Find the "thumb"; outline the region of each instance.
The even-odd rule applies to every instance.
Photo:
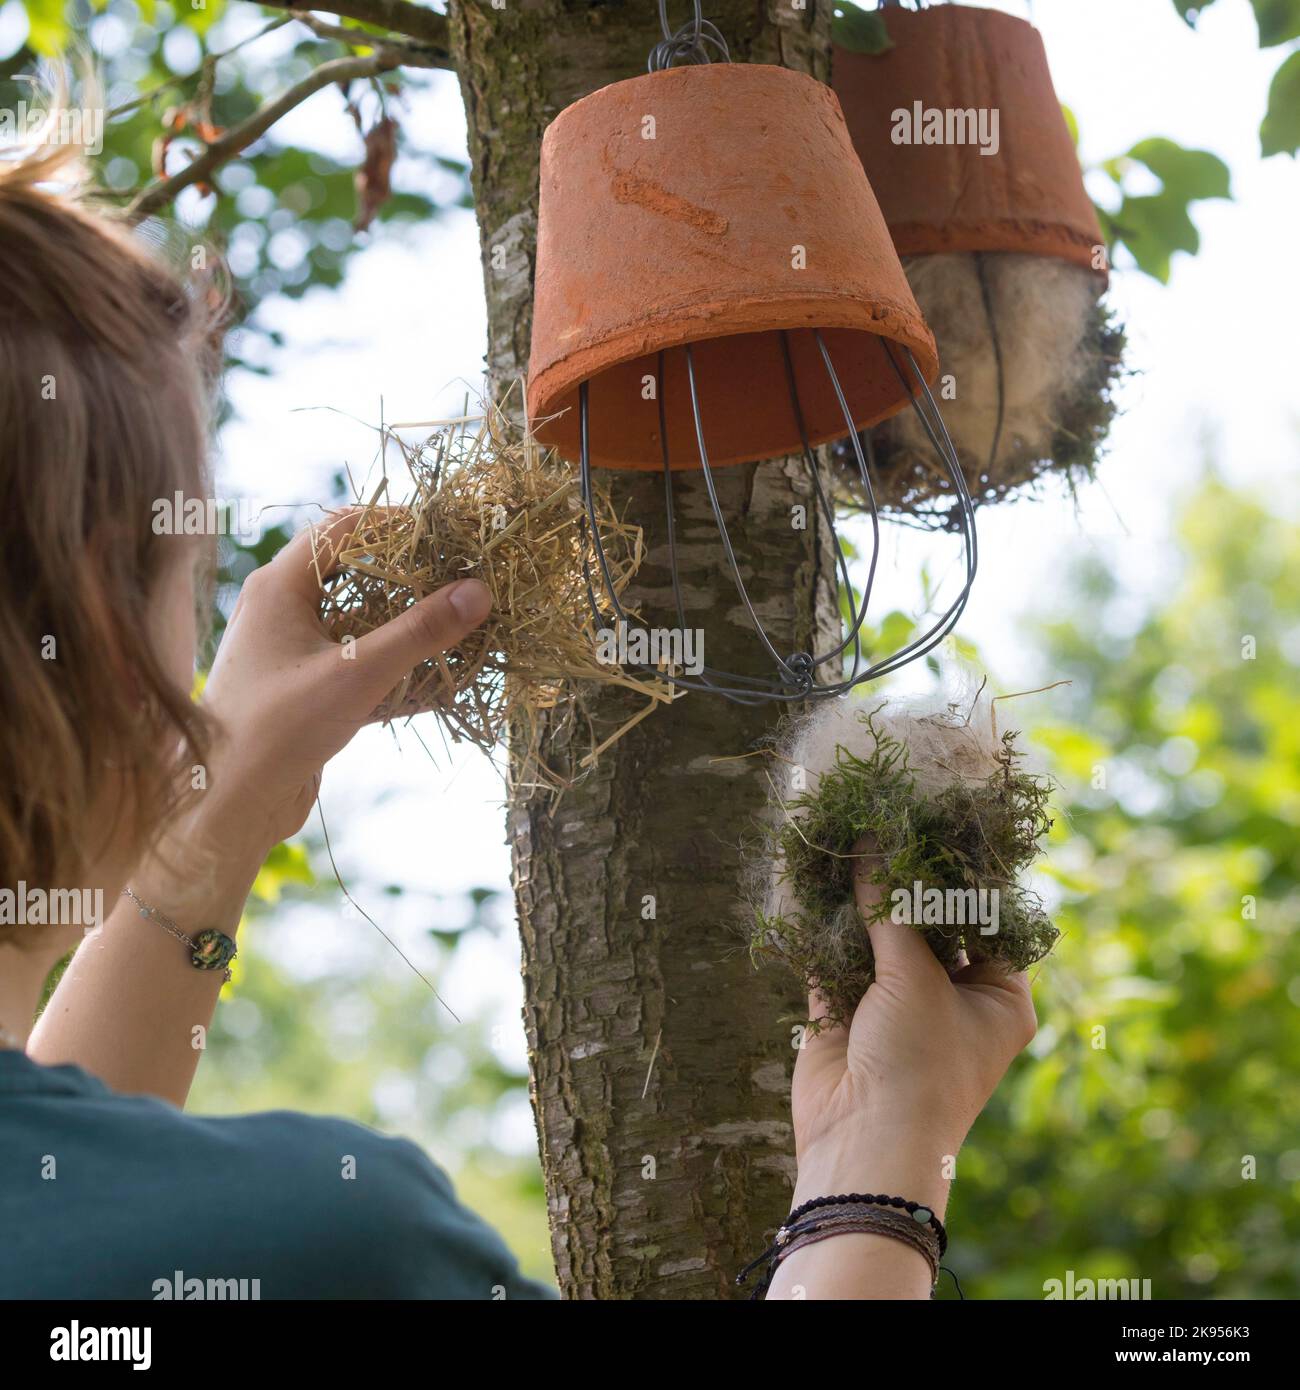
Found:
[[[878,979],[910,977],[920,979],[937,972],[946,981],[948,976],[919,931],[907,924],[893,921],[888,914],[878,916],[885,889],[872,881],[872,876],[880,861],[873,842],[864,838],[855,845],[854,853],[859,856],[855,864],[853,877],[855,900],[870,939]]]
[[[395,618],[357,640],[355,654],[358,677],[364,674],[365,695],[371,706],[377,704],[416,667],[450,647],[485,620],[491,610],[491,595],[486,585],[474,578],[452,583],[417,602]]]

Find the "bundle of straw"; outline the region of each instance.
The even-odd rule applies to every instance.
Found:
[[[540,713],[569,701],[576,710],[582,682],[619,685],[644,694],[650,703],[635,719],[672,698],[669,686],[597,660],[597,624],[590,608],[587,577],[596,567],[576,472],[493,405],[481,416],[455,420],[414,446],[386,428],[382,443],[396,445],[412,484],[408,499],[393,504],[387,472],[363,506],[359,523],[322,585],[322,620],[334,639],[359,638],[442,586],[468,576],[484,581],[493,596],[489,619],[459,643],[409,674],[375,713],[386,721],[432,710],[452,737],[491,752],[508,723],[535,745]],[[605,492],[597,489],[595,507],[601,540],[617,594],[624,590],[644,558],[641,530],[622,521]],[[597,744],[593,733],[586,765],[613,740]]]

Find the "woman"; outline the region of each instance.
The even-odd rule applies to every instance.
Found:
[[[183,287],[128,234],[47,185],[69,162],[56,150],[0,167],[0,515],[0,631],[5,701],[0,757],[0,1296],[147,1298],[246,1279],[261,1297],[544,1298],[491,1230],[457,1203],[447,1179],[415,1146],[348,1122],[283,1112],[208,1120],[183,1113],[249,888],[268,850],[301,828],[328,762],[407,672],[484,621],[487,589],[471,579],[443,588],[357,643],[347,660],[316,621],[317,577],[353,524],[347,512],[295,540],[244,585],[199,705],[191,703],[197,578],[207,558],[203,542],[156,525],[160,500],[205,496],[207,419],[201,366],[210,329]],[[800,1172],[795,1204],[815,1195],[896,1192],[942,1217],[951,1157],[1014,1053],[1033,1032],[1025,980],[970,969],[954,984],[910,930],[872,927],[881,972],[851,1027],[815,1038],[797,1061],[794,1101]],[[893,1231],[858,1230],[796,1248],[776,1268],[771,1297],[927,1297],[933,1261]],[[77,951],[36,1027],[31,1024],[48,971],[74,946]]]

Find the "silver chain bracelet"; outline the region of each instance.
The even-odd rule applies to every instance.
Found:
[[[146,903],[129,887],[124,887],[121,893],[137,906],[140,916],[153,921],[191,950],[191,965],[200,970],[223,970],[223,982],[229,982],[233,976],[228,964],[237,956],[236,944],[232,938],[216,929],[207,929],[191,937],[172,920]]]

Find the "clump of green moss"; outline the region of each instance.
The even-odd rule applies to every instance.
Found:
[[[1097,462],[1118,410],[1116,392],[1125,372],[1123,364],[1127,341],[1127,334],[1117,314],[1104,304],[1098,304],[1093,318],[1092,333],[1095,350],[1088,356],[1088,368],[1071,397],[1065,404],[1054,436],[1050,466],[1065,476],[1071,489],[1095,476]]]
[[[1014,734],[1005,734],[992,752],[993,771],[987,777],[955,774],[950,782],[919,788],[905,744],[877,725],[878,709],[861,716],[872,748],[862,756],[838,746],[834,766],[821,774],[815,788],[783,803],[781,824],[772,831],[772,856],[783,901],[779,911],[758,910],[750,944],[752,957],[781,959],[809,989],[817,989],[829,1003],[828,1021],[847,1023],[874,977],[874,956],[854,892],[855,871],[884,890],[868,921],[903,920],[920,932],[940,961],[952,968],[963,950],[968,961],[996,960],[1020,971],[1047,955],[1059,936],[1036,895],[1017,880],[1041,852],[1041,842],[1052,824],[1047,809],[1051,783],[1023,769]],[[853,852],[863,837],[876,848],[868,857]],[[995,914],[973,908],[981,889]],[[921,920],[912,922],[920,891]],[[948,911],[931,912],[940,900]]]

